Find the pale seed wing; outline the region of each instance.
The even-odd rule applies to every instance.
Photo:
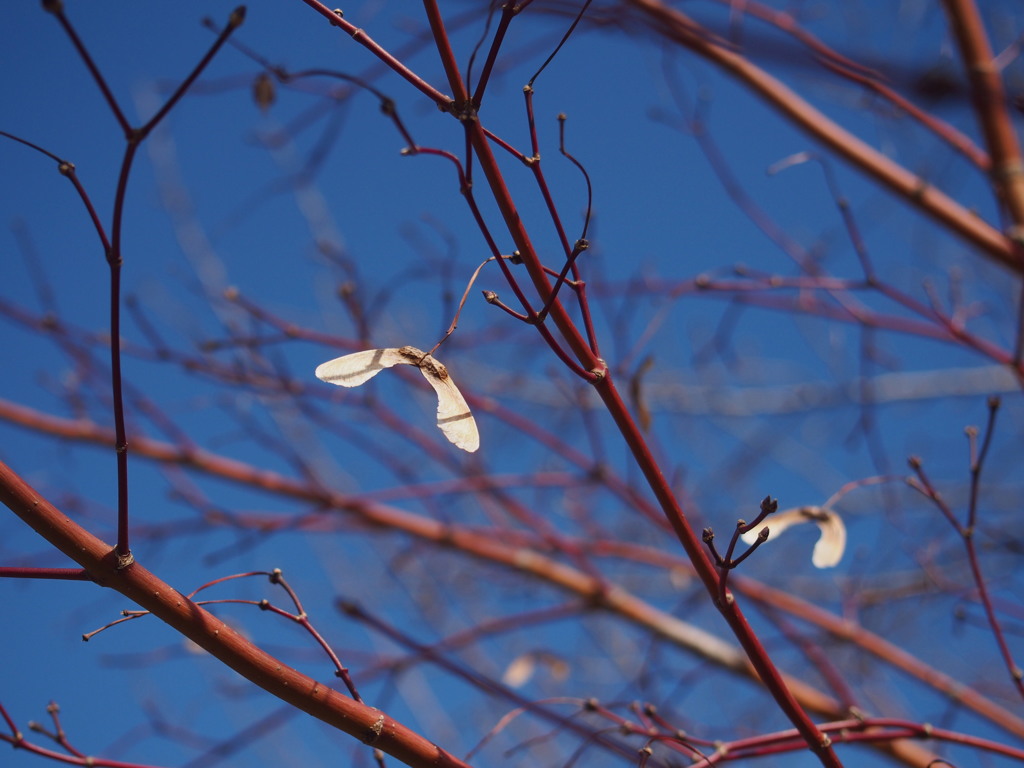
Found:
[[[419,367],[424,376],[434,389],[438,398],[437,424],[449,441],[458,447],[468,452],[474,452],[479,448],[480,440],[476,422],[462,394],[450,377],[445,366],[430,356],[423,356],[421,352]]]
[[[416,364],[416,360],[402,355],[400,350],[395,348],[367,350],[343,356],[324,363],[316,368],[315,375],[323,381],[346,387],[356,387],[367,381],[382,370],[398,364]]]
[[[367,381],[385,368],[400,364],[417,365],[438,396],[438,425],[448,440],[461,449],[472,452],[479,448],[479,435],[474,419],[462,394],[451,380],[444,365],[415,347],[407,346],[400,348],[372,349],[347,355],[324,363],[317,367],[315,375],[323,381],[346,387],[356,387]]]
[[[774,539],[788,528],[797,523],[806,522],[806,518],[798,514],[794,515],[789,513],[796,512],[800,510],[789,510],[784,512],[772,515],[768,518],[758,527],[741,535],[741,540],[748,544],[753,544],[757,540],[759,532],[765,527],[769,528],[770,532],[769,538]]]
[[[790,527],[800,523],[813,522],[819,527],[821,534],[812,552],[812,564],[818,568],[832,567],[838,564],[845,550],[846,540],[846,528],[841,518],[833,509],[817,506],[807,506],[787,510],[768,517],[763,526],[741,535],[742,540],[748,544],[754,543],[761,528],[768,527],[770,531],[770,538],[774,538]]]
[[[529,651],[518,656],[508,665],[502,677],[502,682],[510,687],[518,688],[526,684],[533,676],[538,667],[545,667],[553,679],[560,682],[566,680],[570,671],[569,663],[559,656],[546,651]]]
[[[813,565],[818,568],[832,567],[838,564],[844,554],[846,543],[846,528],[840,516],[832,510],[827,508],[817,508],[821,515],[814,520],[821,531],[821,535],[813,550],[812,559]]]
[[[513,688],[518,688],[524,685],[533,675],[535,667],[535,661],[532,653],[524,653],[515,658],[507,667],[502,677],[502,683]]]

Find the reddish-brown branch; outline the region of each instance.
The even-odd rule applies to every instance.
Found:
[[[365,47],[388,67],[401,76],[441,107],[445,109],[452,99],[431,86],[402,63],[394,56],[384,49],[363,30],[353,25],[333,10],[315,0],[301,0],[330,22],[330,24],[341,28],[357,42]]]
[[[609,375],[594,384],[596,390],[615,421],[617,426],[689,558],[696,572],[740,643],[757,674],[787,717],[796,727],[812,752],[827,766],[842,766],[826,738],[815,726],[756,636],[738,605],[728,592],[726,600],[719,600],[720,578],[699,538],[681,509],[672,490],[647,446],[642,434],[617,391]]]
[[[916,105],[885,83],[882,74],[841,54],[801,27],[791,12],[777,10],[754,0],[744,0],[739,12],[763,20],[792,36],[811,51],[819,63],[827,69],[875,93],[919,122],[981,169],[988,171],[990,163],[989,156],[968,137],[949,124]],[[734,0],[718,0],[716,2],[732,4]]]
[[[752,670],[742,655],[716,638],[697,630],[617,587],[603,591],[595,579],[528,548],[514,537],[467,531],[378,503],[325,491],[306,482],[295,480],[198,449],[185,450],[141,436],[134,441],[136,455],[193,468],[206,474],[292,498],[309,500],[321,508],[335,509],[354,515],[373,528],[396,531],[527,573],[561,588],[631,622],[730,671],[746,675]],[[743,593],[800,617],[860,646],[952,697],[1012,733],[1024,735],[1024,722],[953,679],[921,663],[916,657],[866,630],[788,594],[733,573],[732,581]],[[109,445],[113,438],[110,432],[88,422],[59,419],[0,401],[0,418],[68,439]],[[840,704],[791,676],[785,682],[806,708],[833,719],[847,715]],[[926,754],[913,744],[895,743],[889,747],[911,765],[927,765]],[[679,556],[644,549],[637,559],[649,564],[673,568],[680,566]],[[611,552],[627,556],[635,549],[617,542],[591,547],[594,555]],[[643,509],[650,502],[637,498],[634,502]],[[265,519],[254,524],[265,528]]]
[[[1024,166],[1017,137],[1007,108],[1001,74],[996,64],[980,14],[974,0],[943,0],[952,30],[958,42],[974,105],[991,159],[991,180],[998,198],[1005,206],[1014,225],[1014,233],[1019,248],[1024,239]]]
[[[691,650],[733,672],[749,674],[749,665],[734,647],[639,600],[627,591],[607,585],[591,576],[540,553],[497,538],[489,533],[480,534],[396,508],[324,489],[312,483],[294,479],[199,449],[181,450],[169,444],[139,436],[134,443],[137,455],[194,468],[204,473],[268,492],[315,503],[318,508],[333,509],[353,515],[371,527],[394,531],[458,550],[470,555],[533,575],[574,594],[587,598],[592,604],[641,624],[665,639]],[[110,432],[89,422],[63,420],[0,401],[0,418],[71,439],[109,446],[112,439]],[[834,702],[817,694],[793,678],[787,684],[800,689],[805,705],[814,710],[835,716]]]
[[[716,42],[710,33],[684,14],[658,0],[629,0],[630,5],[650,18],[651,30],[690,49],[711,61],[754,91],[796,125],[822,143],[831,151],[871,177],[998,262],[1018,274],[1024,273],[1024,261],[1014,242],[975,214],[920,177],[910,172],[828,118],[777,79],[734,50]]]
[[[165,622],[247,679],[277,697],[311,715],[412,766],[468,768],[466,764],[375,708],[366,706],[289,667],[248,641],[233,628],[191,601],[136,562],[124,567],[112,547],[75,523],[38,494],[5,464],[0,463],[0,500],[41,536],[88,571],[94,581],[117,591]]]

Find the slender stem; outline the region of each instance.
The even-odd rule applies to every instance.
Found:
[[[468,103],[469,95],[464,81],[461,75],[455,55],[450,43],[441,13],[436,0],[423,0],[423,4],[437,49],[449,83],[453,90],[454,96],[454,107],[457,114],[470,107]]]
[[[453,99],[434,88],[402,63],[370,37],[365,31],[353,25],[333,10],[316,0],[301,0],[307,5],[319,13],[333,25],[341,28],[350,35],[358,43],[362,45],[391,69],[409,82],[441,107],[447,107]]]
[[[190,73],[179,85],[158,112],[153,115],[147,123],[138,130],[138,141],[144,139],[154,127],[158,125],[169,112],[183,97],[187,91],[211,61],[233,32],[243,23],[245,16],[245,6],[238,6],[230,13],[229,20],[214,42]]]
[[[500,19],[479,79],[472,98],[472,106],[474,110],[479,110],[500,48],[512,19],[517,14],[519,9],[514,2],[507,2],[502,7],[502,14]]]
[[[130,124],[97,66],[93,60],[83,42],[65,15],[63,8],[63,3],[44,3],[44,8],[54,13],[98,86],[108,106],[125,135],[130,135],[132,129]]]
[[[1000,652],[1013,683],[1021,696],[1024,696],[1024,670],[1016,662],[992,602],[987,583],[982,572],[975,541],[979,496],[981,484],[981,476],[994,434],[996,419],[1001,403],[997,396],[989,399],[989,414],[980,450],[974,455],[976,433],[970,433],[972,452],[970,472],[971,478],[967,525],[962,532],[972,573],[983,608]]]
[[[811,750],[816,754],[823,765],[835,768],[842,765],[831,747],[830,739],[818,729],[789,690],[782,677],[729,592],[723,601],[719,596],[719,575],[701,543],[701,539],[692,528],[639,429],[618,392],[609,373],[593,385],[615,422],[693,565],[694,569],[743,648],[759,676],[785,714],[796,727]]]

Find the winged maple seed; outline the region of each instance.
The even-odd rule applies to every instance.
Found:
[[[772,538],[794,525],[807,522],[814,522],[819,527],[821,534],[812,552],[812,564],[818,568],[826,568],[836,566],[841,559],[846,546],[846,528],[841,518],[832,508],[817,506],[805,506],[791,509],[772,515],[764,521],[766,524],[741,535],[746,544],[753,544],[764,527],[768,527]]]
[[[437,424],[447,439],[456,446],[468,452],[475,452],[479,447],[479,435],[475,420],[462,394],[453,381],[445,366],[431,356],[412,346],[397,348],[373,349],[355,353],[328,361],[317,367],[315,374],[320,380],[341,386],[352,387],[359,386],[384,369],[400,364],[413,365],[417,367],[436,392],[438,399]]]

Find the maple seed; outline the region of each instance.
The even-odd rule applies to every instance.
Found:
[[[771,533],[777,538],[782,532],[794,525],[807,522],[813,522],[819,527],[821,534],[812,554],[812,564],[818,568],[826,568],[836,566],[841,559],[846,546],[846,528],[840,516],[832,508],[817,506],[804,506],[790,509],[773,515],[768,519]],[[742,534],[742,540],[748,544],[766,541],[770,532],[768,526]]]
[[[430,355],[414,347],[406,346],[400,348],[372,349],[344,356],[321,364],[315,371],[315,375],[322,380],[339,386],[354,387],[363,384],[382,370],[400,364],[415,365],[433,388],[438,397],[437,424],[449,441],[466,452],[475,452],[479,447],[479,433],[473,416],[462,394],[455,384],[445,366]]]

